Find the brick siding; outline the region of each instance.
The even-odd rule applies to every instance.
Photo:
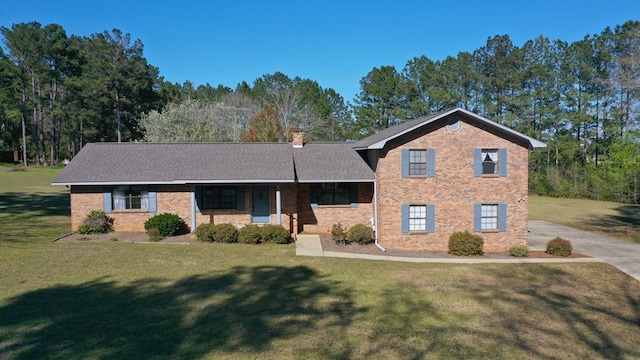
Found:
[[[299,213],[298,228],[300,232],[303,231],[311,233],[326,232],[331,231],[332,225],[340,223],[346,230],[357,223],[362,223],[370,226],[370,220],[373,216],[373,184],[369,183],[360,183],[358,186],[358,204],[357,208],[353,208],[349,205],[339,205],[335,206],[325,205],[321,205],[314,209],[311,208],[310,201],[310,184],[298,184],[298,209]]]
[[[485,239],[484,251],[504,251],[514,244],[527,244],[528,149],[464,122],[462,128],[456,132],[449,131],[446,126],[432,131],[412,135],[410,139],[399,139],[387,145],[388,151],[381,150],[378,156],[374,157],[378,182],[378,234],[381,245],[389,248],[407,250],[448,251],[448,238],[455,231],[474,230],[474,203],[507,203],[507,232],[477,233]],[[401,207],[403,203],[416,205],[435,204],[435,233],[401,233]],[[474,148],[507,148],[508,177],[474,177]],[[435,149],[435,177],[402,178],[401,167],[401,149]]]

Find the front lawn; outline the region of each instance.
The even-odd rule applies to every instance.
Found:
[[[640,243],[640,205],[623,204],[610,202],[581,199],[558,198],[531,196],[529,200],[529,220],[544,220],[624,240]]]
[[[606,263],[493,265],[421,264],[306,257],[295,257],[294,245],[197,244],[193,245],[106,243],[50,243],[51,239],[68,232],[68,204],[63,189],[42,187],[36,183],[54,174],[23,175],[0,171],[0,183],[24,175],[12,188],[0,187],[0,348],[0,358],[107,359],[125,358],[228,359],[415,359],[426,358],[593,359],[640,358],[640,283]],[[21,205],[14,216],[6,212],[17,199]],[[47,224],[40,229],[27,229],[37,224]],[[51,196],[56,200],[38,202]]]

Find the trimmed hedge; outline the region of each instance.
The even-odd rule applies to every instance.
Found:
[[[195,231],[196,239],[203,242],[218,242],[233,243],[237,242],[251,244],[265,243],[286,244],[291,241],[291,237],[289,231],[285,229],[282,225],[277,225],[267,224],[260,226],[252,224],[239,229],[236,228],[233,224],[225,223],[215,225],[206,223],[198,226]]]
[[[177,234],[185,232],[187,228],[186,224],[182,218],[175,214],[163,213],[154,216],[148,219],[145,223],[145,230],[156,229],[160,230],[160,236],[163,237],[173,236]]]
[[[213,241],[225,243],[234,243],[238,241],[238,230],[235,225],[228,223],[220,223],[222,224],[217,224],[212,227]]]
[[[557,237],[549,241],[546,246],[546,253],[553,255],[558,256],[566,257],[571,255],[572,251],[572,246],[570,241]]]
[[[214,232],[213,230],[214,224],[206,223],[197,226],[195,231],[195,235],[197,240],[203,242],[213,242],[214,240]]]
[[[78,228],[78,233],[83,234],[105,234],[112,231],[112,227],[114,219],[107,216],[105,212],[101,210],[93,210],[88,213],[87,218],[83,222]]]
[[[449,254],[461,256],[469,256],[482,255],[484,254],[483,249],[484,242],[482,238],[478,235],[471,234],[468,230],[463,232],[455,232],[450,236],[448,245],[449,249]]]
[[[518,257],[528,257],[529,255],[529,248],[525,245],[515,245],[509,248],[509,253],[511,256]]]
[[[375,238],[373,230],[371,227],[364,224],[359,223],[352,226],[347,232],[346,237],[349,241],[356,242],[363,245],[372,242]]]
[[[238,242],[242,243],[251,244],[259,244],[262,240],[262,236],[260,227],[258,225],[250,224],[238,230]]]
[[[261,241],[265,243],[286,244],[291,241],[291,237],[289,231],[287,230],[281,225],[265,224],[260,228],[262,237]]]

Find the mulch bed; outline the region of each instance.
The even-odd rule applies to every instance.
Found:
[[[385,252],[381,251],[374,243],[363,245],[347,241],[343,244],[338,243],[332,239],[331,234],[325,233],[319,234],[323,251],[376,255],[421,258],[461,258],[460,256],[452,255],[442,251],[405,251],[389,249]],[[56,240],[56,242],[105,242],[109,241],[126,242],[138,242],[145,243],[149,242],[148,238],[144,232],[111,232],[106,234],[86,235],[75,233],[67,235]],[[187,234],[162,239],[159,243],[191,244],[197,242],[194,234]],[[498,259],[507,258],[514,258],[507,252],[488,252],[483,255],[474,258]],[[543,251],[530,251],[528,258],[561,258],[548,254]],[[588,258],[589,256],[573,253],[566,258]]]
[[[385,252],[381,251],[374,243],[363,245],[347,241],[343,245],[333,240],[330,233],[319,234],[323,251],[376,255],[405,257],[422,258],[462,258],[464,257],[449,254],[444,251],[406,251],[389,249]],[[500,259],[507,258],[514,258],[507,252],[487,252],[481,256],[475,256],[472,258]],[[560,257],[548,254],[543,251],[530,251],[528,258],[562,258]],[[572,253],[568,258],[590,258],[587,255]]]

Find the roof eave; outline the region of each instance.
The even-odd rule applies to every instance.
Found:
[[[288,179],[263,179],[245,180],[228,179],[226,180],[186,180],[164,181],[111,181],[89,182],[85,181],[73,182],[52,182],[51,186],[108,186],[131,185],[175,185],[198,184],[253,184],[260,183],[258,184],[273,183],[294,183],[296,180]]]
[[[531,149],[538,148],[542,148],[546,147],[546,144],[540,141],[516,131],[508,127],[474,113],[462,108],[458,107],[442,113],[437,116],[424,121],[417,124],[396,134],[392,135],[387,138],[374,143],[368,146],[354,147],[355,150],[366,150],[373,149],[378,150],[384,148],[384,147],[388,141],[395,139],[419,128],[427,124],[431,123],[451,114],[459,111],[471,117],[475,118],[492,126],[494,126],[515,136],[526,140],[529,144]]]

